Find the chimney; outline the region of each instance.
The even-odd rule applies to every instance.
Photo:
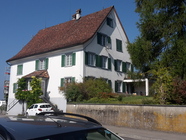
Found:
[[[81,9],[77,9],[79,10],[76,10],[76,14],[72,15],[72,20],[77,20],[81,18]]]

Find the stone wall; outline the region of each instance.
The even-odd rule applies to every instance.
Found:
[[[186,106],[146,106],[140,105],[142,106],[132,105],[99,105],[91,104],[93,105],[79,104],[68,104],[67,107],[67,111],[65,112],[71,113],[75,113],[85,115],[93,118],[103,124],[118,126],[131,127],[129,128],[146,129],[151,130],[166,131],[171,132],[186,133]]]

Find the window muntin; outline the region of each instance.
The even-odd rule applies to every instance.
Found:
[[[106,35],[101,33],[97,33],[97,43],[101,45],[102,46],[108,46],[106,45],[111,44],[111,38],[110,37]]]
[[[70,53],[66,54],[63,54],[61,57],[61,66],[63,67],[65,67],[68,66],[66,67],[70,66],[74,66],[76,62],[75,63],[76,59],[76,53]]]
[[[96,64],[96,55],[92,53],[88,53],[88,65],[95,66]]]
[[[104,56],[102,56],[102,68],[103,68],[107,69],[108,67],[108,58]]]
[[[64,77],[66,78],[61,78],[61,87],[65,87],[66,84],[70,83],[75,82],[75,77]]]
[[[36,70],[44,70],[48,69],[48,58],[44,58],[46,59],[42,59],[36,60]]]
[[[21,64],[22,65],[17,65],[17,75],[22,75],[23,73],[23,65]]]
[[[66,61],[65,62],[66,66],[72,66],[72,54],[67,54],[65,55],[66,57]]]

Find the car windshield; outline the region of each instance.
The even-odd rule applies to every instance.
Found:
[[[103,128],[101,128],[99,129],[87,130],[67,133],[63,134],[60,134],[49,136],[38,138],[33,138],[36,140],[123,140],[111,132]]]

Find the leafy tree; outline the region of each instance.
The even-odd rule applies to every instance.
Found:
[[[27,83],[26,79],[22,78],[18,79],[18,83],[17,81],[18,87],[17,92],[15,94],[15,98],[22,101],[23,102],[22,113],[23,115],[24,113],[24,104],[25,100],[27,102],[27,106],[29,106],[33,104],[34,103],[38,103],[43,101],[38,97],[42,95],[41,83],[41,79],[35,78],[37,77],[32,77],[32,79],[30,83],[30,85],[32,89],[28,91],[27,87]]]
[[[30,90],[30,94],[27,95],[27,105],[29,106],[35,103],[39,103],[42,102],[42,99],[38,98],[43,94],[42,92],[41,83],[41,79],[39,78],[37,78],[33,76],[31,81],[30,84],[32,90]]]
[[[161,68],[161,67],[157,69],[154,68],[153,70],[149,71],[153,76],[154,79],[156,79],[152,87],[154,89],[155,93],[155,99],[161,104],[167,104],[168,100],[170,100],[171,97],[170,97],[172,93],[173,83],[173,78],[170,73],[168,68],[163,68],[165,67]]]
[[[137,25],[141,33],[133,43],[129,43],[128,48],[129,53],[131,54],[131,58],[133,63],[135,67],[139,69],[140,71],[145,72],[149,71],[155,65],[157,61],[164,67],[169,67],[172,72],[171,74],[176,77],[178,76],[182,79],[186,78],[186,19],[186,0],[136,0],[136,7],[137,5],[136,11],[140,16],[140,20]]]

